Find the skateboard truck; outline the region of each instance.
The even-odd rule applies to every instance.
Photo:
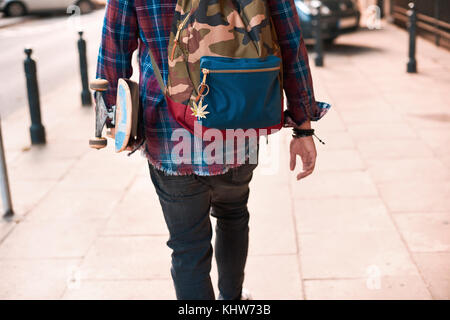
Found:
[[[94,97],[96,101],[95,108],[95,138],[89,140],[89,145],[91,148],[100,149],[107,147],[107,139],[102,136],[103,129],[106,124],[108,118],[113,126],[115,123],[115,111],[116,107],[114,106],[108,111],[101,92],[107,91],[108,87],[108,81],[103,79],[96,79],[90,83],[90,89],[95,91]]]
[[[139,136],[141,122],[139,118],[141,116],[139,102],[139,87],[137,83],[131,80],[122,78],[118,80],[116,105],[108,109],[103,98],[103,92],[108,89],[108,81],[103,79],[96,79],[90,83],[90,88],[95,91],[95,98],[96,102],[95,109],[95,137],[89,140],[90,148],[101,149],[107,147],[107,139],[102,136],[103,129],[107,123],[113,126],[115,130],[113,135],[106,134],[115,139],[115,148],[117,153],[131,148],[142,140]]]

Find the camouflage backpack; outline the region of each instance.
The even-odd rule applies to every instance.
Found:
[[[178,0],[169,43],[169,75],[167,88],[164,87],[159,70],[153,60],[154,69],[166,98],[169,110],[178,123],[193,133],[195,121],[201,125],[202,131],[211,128],[222,130],[229,129],[255,129],[258,134],[264,135],[282,127],[283,119],[282,71],[281,54],[266,0]]]

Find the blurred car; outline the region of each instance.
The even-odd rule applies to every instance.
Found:
[[[322,23],[321,33],[322,39],[326,42],[331,43],[340,35],[344,33],[355,31],[358,29],[361,16],[357,0],[295,0],[295,4],[300,18],[303,37],[306,39],[310,39],[314,38],[313,25],[314,14],[320,6],[320,11]]]
[[[76,5],[79,7],[82,14],[91,12],[93,10],[99,5],[101,4],[101,0],[0,0],[0,11],[3,11],[6,16],[15,17],[22,16],[31,13],[42,12],[61,11],[65,11],[68,7],[72,5]]]
[[[107,0],[92,0],[94,3],[100,7],[102,7],[106,6],[106,4]]]

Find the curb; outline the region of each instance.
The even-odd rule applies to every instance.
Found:
[[[16,25],[27,21],[32,20],[31,17],[25,17],[9,18],[3,16],[3,14],[0,18],[0,29]]]

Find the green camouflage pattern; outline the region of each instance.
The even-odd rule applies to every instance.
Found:
[[[212,56],[236,58],[252,58],[265,57],[269,55],[275,55],[281,58],[280,50],[276,38],[266,0],[178,0],[175,12],[169,44],[169,77],[167,91],[172,100],[188,105],[190,100],[194,99],[199,95],[197,91],[201,81],[200,76],[200,57],[205,56]],[[175,47],[176,34],[180,27],[178,42]]]

